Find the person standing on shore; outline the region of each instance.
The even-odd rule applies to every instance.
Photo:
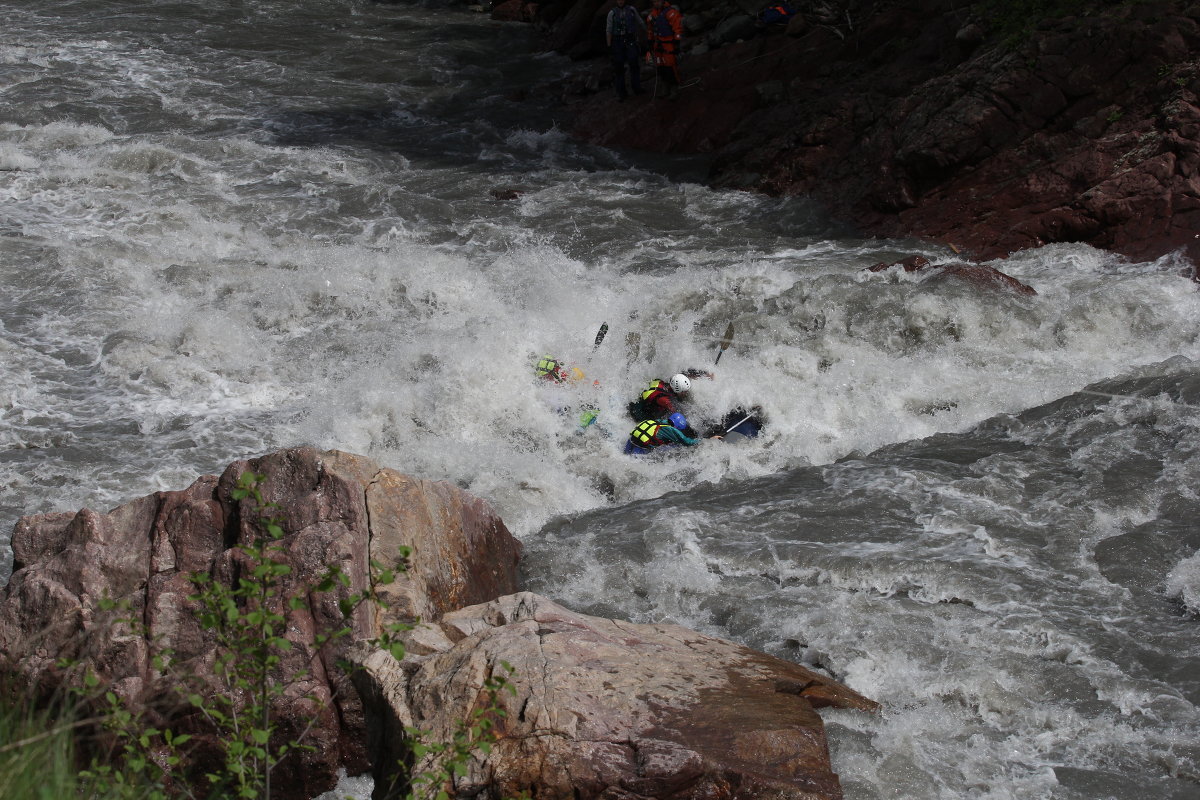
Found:
[[[646,37],[646,25],[637,11],[624,0],[616,0],[616,5],[608,14],[606,26],[606,38],[609,48],[614,73],[613,82],[619,101],[624,101],[627,96],[625,71],[627,67],[629,72],[629,87],[634,94],[644,94],[640,80],[640,60],[642,44]]]
[[[666,97],[671,100],[677,99],[680,82],[678,64],[683,29],[681,12],[667,0],[652,0],[652,8],[647,17],[647,26],[649,31],[650,47],[647,57],[656,67],[658,81],[664,84]]]

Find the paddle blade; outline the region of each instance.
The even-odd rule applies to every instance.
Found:
[[[723,353],[731,344],[735,333],[734,325],[731,321],[728,326],[722,339],[720,345],[720,349],[714,363],[719,363],[720,358]]]
[[[598,348],[602,343],[608,331],[608,325],[605,321],[601,326],[595,338],[594,348]]]

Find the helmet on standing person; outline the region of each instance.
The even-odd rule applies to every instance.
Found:
[[[691,383],[689,378],[681,372],[672,376],[669,381],[670,388],[677,394],[685,394],[690,391]]]

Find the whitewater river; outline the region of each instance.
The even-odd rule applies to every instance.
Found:
[[[822,669],[884,705],[882,715],[826,712],[834,764],[849,798],[1200,798],[1200,294],[1173,257],[1137,264],[1076,244],[1022,253],[996,265],[1039,291],[1032,299],[865,267],[917,252],[942,262],[952,254],[921,243],[857,238],[807,202],[712,191],[700,183],[704,164],[596,149],[573,142],[547,93],[519,91],[566,72],[569,61],[529,52],[532,30],[453,8],[317,0],[193,3],[25,0],[0,7],[0,536],[8,576],[8,532],[22,513],[110,507],[159,489],[179,489],[234,459],[302,443],[357,452],[404,472],[451,481],[491,501],[526,546],[528,584],[578,610],[644,621],[671,620]],[[715,378],[696,380],[694,418],[760,403],[769,425],[752,446],[709,443],[664,461],[623,457],[624,405],[645,381],[687,367],[712,368]],[[588,378],[557,396],[532,383],[531,359],[549,351],[577,364]],[[593,402],[601,420],[581,436],[555,408]],[[728,323],[736,338],[714,365]]]

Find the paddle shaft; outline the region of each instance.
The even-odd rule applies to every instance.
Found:
[[[725,351],[731,345],[734,335],[734,326],[732,322],[730,322],[727,328],[724,336],[720,344],[720,348],[715,360],[714,364],[717,364]]]
[[[756,414],[751,413],[736,423],[725,431],[726,434],[730,433],[737,427],[743,423],[753,418]]]

